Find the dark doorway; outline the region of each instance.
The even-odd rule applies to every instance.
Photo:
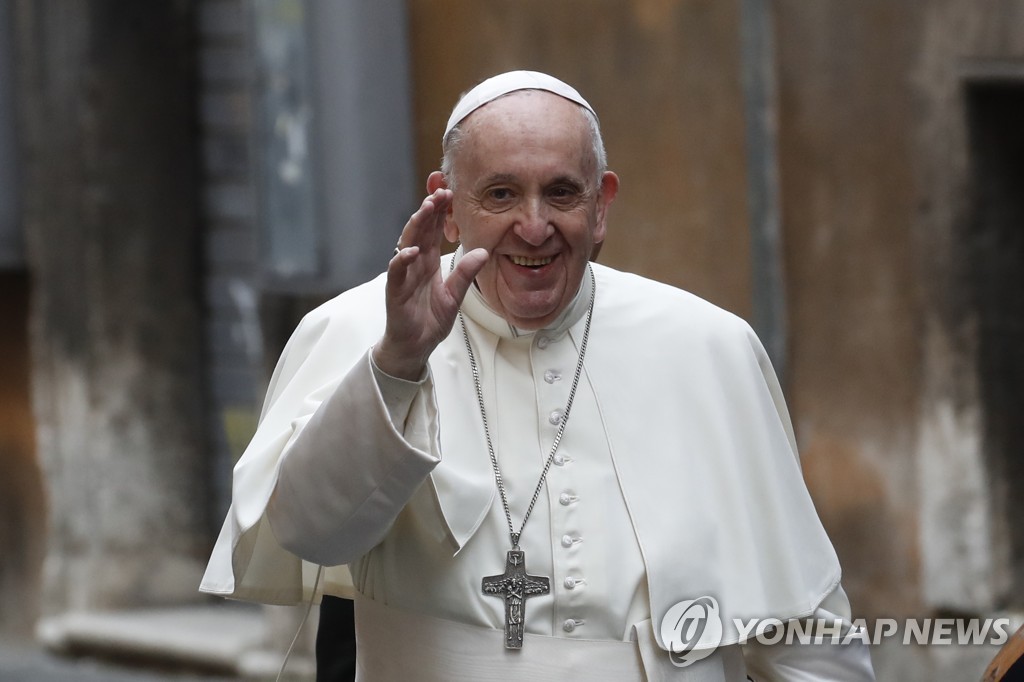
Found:
[[[0,448],[0,634],[30,636],[37,615],[46,523],[41,471],[36,459],[35,425],[32,413],[29,384],[30,379],[29,346],[27,328],[29,287],[27,274],[21,271],[0,270],[0,359]]]
[[[984,415],[985,446],[993,485],[994,505],[1001,525],[1009,537],[1012,580],[1007,597],[1009,607],[1024,607],[1024,506],[1024,418],[1020,415],[1024,405],[1024,124],[1024,82],[995,80],[970,83],[966,92],[971,168],[972,214],[966,231],[970,301],[978,322],[978,376]]]

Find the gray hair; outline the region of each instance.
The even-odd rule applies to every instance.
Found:
[[[461,147],[464,140],[464,136],[462,128],[463,121],[453,127],[445,137],[442,144],[443,153],[440,170],[445,177],[449,189],[455,190],[454,157]],[[607,168],[607,156],[598,120],[594,113],[585,107],[579,106],[579,109],[586,119],[589,126],[593,152],[596,163],[595,187],[600,187],[602,177]],[[507,93],[504,97],[514,93]]]

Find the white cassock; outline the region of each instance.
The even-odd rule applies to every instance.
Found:
[[[851,619],[838,562],[805,488],[782,395],[763,348],[744,321],[684,291],[593,264],[597,291],[584,370],[554,464],[520,541],[528,573],[551,577],[551,593],[526,600],[523,651],[503,649],[504,600],[481,593],[481,578],[502,573],[509,544],[508,526],[494,479],[460,323],[430,357],[428,376],[418,384],[388,377],[374,367],[367,352],[384,330],[384,276],[341,295],[307,315],[292,337],[275,371],[259,428],[234,472],[233,501],[201,587],[206,593],[270,603],[295,603],[310,597],[317,564],[327,566],[320,584],[326,593],[356,597],[359,676],[366,680],[643,680],[873,680],[865,645],[765,645],[743,642],[735,619]],[[588,274],[579,293],[558,321],[535,333],[513,329],[471,288],[462,309],[479,367],[487,415],[516,530],[537,485],[573,381],[592,285]],[[666,612],[676,603],[706,595],[718,600],[723,628],[721,647],[688,668],[673,665],[659,628]]]

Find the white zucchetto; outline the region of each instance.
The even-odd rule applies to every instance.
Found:
[[[455,106],[447,123],[442,139],[448,136],[450,131],[471,113],[480,107],[504,95],[515,91],[532,89],[548,91],[583,106],[597,117],[596,113],[586,100],[572,87],[557,78],[540,72],[520,70],[503,73],[485,80],[464,94]]]

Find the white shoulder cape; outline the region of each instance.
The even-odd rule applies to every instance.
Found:
[[[803,482],[790,421],[778,383],[762,345],[744,321],[686,292],[595,264],[597,294],[585,370],[596,393],[614,462],[647,569],[653,623],[660,624],[665,612],[677,602],[708,595],[717,598],[724,626],[722,645],[740,641],[732,619],[806,617],[840,584],[840,566]],[[233,500],[201,586],[203,592],[269,603],[295,603],[309,597],[316,569],[278,546],[264,514],[276,482],[279,459],[319,405],[382,334],[384,326],[384,275],[333,299],[307,315],[290,340],[274,373],[258,431],[234,470]],[[443,513],[456,507],[453,495],[459,494],[459,510],[476,509],[479,514],[444,514],[454,553],[473,534],[496,493],[487,458],[464,459],[446,454],[428,476]],[[455,368],[465,366],[463,341],[451,335],[431,356],[430,368],[439,403],[437,419],[444,423],[444,395],[461,395]],[[320,589],[331,594],[352,595],[351,579],[345,566],[327,568]]]

